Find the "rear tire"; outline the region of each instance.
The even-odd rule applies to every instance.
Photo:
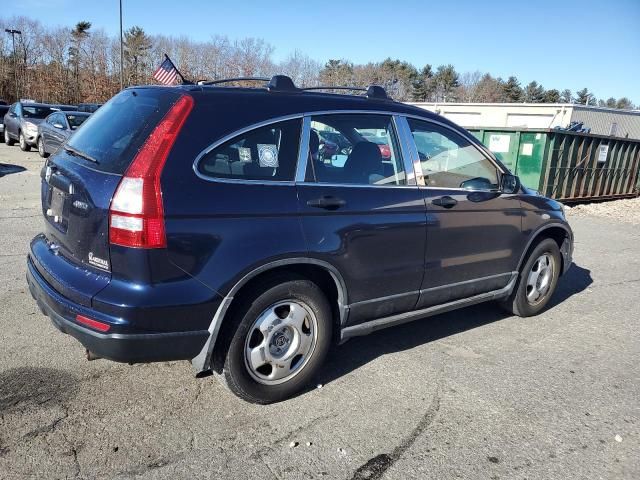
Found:
[[[499,304],[512,314],[522,317],[527,317],[536,315],[545,309],[556,288],[562,264],[560,251],[556,242],[552,239],[543,239],[530,253],[520,271],[516,285],[511,295]]]
[[[25,152],[29,152],[31,148],[26,141],[26,139],[23,134],[21,130],[19,133],[19,145],[21,150]]]
[[[5,142],[8,146],[12,146],[15,144],[15,140],[11,139],[9,135],[8,131],[5,126],[4,137]]]
[[[291,397],[308,385],[323,363],[329,349],[332,337],[332,310],[322,290],[314,283],[302,277],[293,278],[280,276],[266,279],[241,298],[228,326],[223,333],[221,348],[227,348],[222,373],[219,378],[232,393],[249,402],[263,404],[278,402]]]
[[[50,154],[46,152],[44,145],[44,142],[41,136],[40,136],[37,141],[39,155],[43,158],[47,158]]]

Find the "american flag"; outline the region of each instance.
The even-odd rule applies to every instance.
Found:
[[[165,59],[162,63],[154,73],[153,78],[165,85],[171,85],[175,84],[179,74],[178,70],[167,55]]]

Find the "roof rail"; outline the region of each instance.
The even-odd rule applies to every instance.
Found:
[[[253,81],[268,82],[272,79],[265,77],[237,77],[233,78],[220,79],[209,81],[200,80],[196,83],[199,85],[213,85],[217,84],[234,82],[239,81]]]
[[[366,97],[371,99],[386,100],[390,99],[382,86],[376,85],[371,85],[366,88],[353,86],[321,86],[301,88],[297,88],[291,78],[285,75],[276,75],[270,78],[266,77],[240,77],[221,79],[209,81],[201,80],[197,81],[197,85],[215,85],[233,82],[244,81],[267,82],[266,88],[271,92],[293,92],[323,90],[345,90],[366,92]]]

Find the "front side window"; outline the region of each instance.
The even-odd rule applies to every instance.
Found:
[[[426,187],[459,188],[474,190],[491,190],[498,189],[498,175],[496,167],[479,151],[467,140],[460,135],[446,128],[434,124],[413,119],[407,119],[418,151]]]
[[[406,185],[406,178],[391,116],[370,114],[336,114],[315,116],[311,118],[311,127],[309,143],[309,159],[312,177],[319,183],[328,183],[389,186]]]
[[[203,156],[197,167],[199,172],[204,175],[216,178],[250,180],[281,181],[293,181],[295,174],[298,155],[301,123],[301,119],[293,119],[260,127],[240,135],[217,147]]]
[[[52,116],[52,123],[55,125],[61,125],[63,128],[64,129],[66,128],[64,119],[62,114],[58,113],[57,113],[53,115]]]

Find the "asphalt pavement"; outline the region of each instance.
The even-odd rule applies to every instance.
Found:
[[[265,407],[244,403],[225,390],[213,376],[196,380],[188,361],[128,366],[101,360],[88,362],[79,343],[57,331],[32,301],[25,282],[25,259],[30,239],[41,230],[39,175],[43,161],[38,155],[0,144],[0,478],[283,479],[407,479],[639,479],[640,467],[640,227],[589,216],[570,218],[576,237],[575,264],[561,281],[551,307],[536,318],[522,319],[507,315],[492,304],[478,305],[351,340],[333,351],[317,387],[289,401]]]

